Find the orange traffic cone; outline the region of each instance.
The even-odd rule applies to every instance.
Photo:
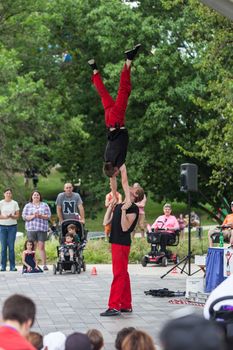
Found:
[[[172,274],[177,274],[178,273],[177,268],[178,267],[174,267],[172,271]]]
[[[97,275],[97,271],[96,267],[93,267],[91,271],[91,275]]]

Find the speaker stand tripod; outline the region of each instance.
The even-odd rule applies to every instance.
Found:
[[[191,272],[191,260],[193,257],[191,249],[191,198],[190,191],[188,191],[188,215],[189,219],[188,228],[188,254],[163,275],[159,277],[162,278],[163,278],[166,276],[175,269],[178,268],[181,272],[181,274],[184,273],[188,275],[189,276],[191,276],[202,270],[201,268],[196,271],[192,273]],[[188,271],[185,271],[186,266],[188,267]],[[181,264],[183,264],[183,267],[180,267]]]

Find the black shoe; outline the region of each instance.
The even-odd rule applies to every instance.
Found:
[[[7,270],[5,268],[0,268],[2,269],[0,271],[3,272]]]
[[[88,63],[92,69],[93,70],[97,70],[97,68],[98,70],[97,65],[94,59],[90,59],[88,62]]]
[[[114,309],[108,309],[104,312],[100,313],[100,316],[116,316],[121,314],[122,313],[118,310]]]
[[[133,309],[132,311],[132,308],[122,308],[120,311],[123,313],[132,313]]]
[[[132,50],[125,51],[125,54],[127,59],[132,61],[135,57],[138,51],[141,46],[141,44],[137,44]]]
[[[15,267],[13,268],[11,268],[10,271],[17,271],[17,268]]]

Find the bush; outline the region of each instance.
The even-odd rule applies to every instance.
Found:
[[[100,238],[95,240],[89,240],[85,249],[84,254],[86,263],[91,264],[107,264],[111,263],[111,258],[110,247],[109,243]],[[140,263],[143,256],[150,251],[150,244],[147,243],[146,239],[139,239],[137,238],[133,240],[130,253],[129,260],[130,263]],[[199,239],[195,236],[195,232],[193,232],[191,246],[193,256],[196,254],[201,255],[207,252],[208,247],[207,236],[207,232],[203,232],[203,239]],[[46,242],[46,246],[47,262],[51,264],[57,261],[57,248],[56,248],[59,244],[57,240],[51,240]],[[177,247],[169,247],[178,254],[180,258],[186,256],[188,252],[188,245],[187,232],[186,235],[186,239],[180,242]],[[25,238],[23,238],[16,241],[16,246],[15,250],[16,254],[16,260],[17,264],[22,264],[22,255]],[[40,265],[40,256],[37,250],[37,258]]]

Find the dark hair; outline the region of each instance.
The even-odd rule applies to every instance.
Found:
[[[40,333],[31,331],[27,334],[26,338],[28,341],[29,342],[36,348],[34,349],[41,350],[43,347],[43,337]]]
[[[24,246],[25,251],[27,248],[27,243],[31,243],[32,245],[32,250],[34,250],[35,245],[33,241],[31,240],[26,240]]]
[[[74,238],[73,234],[68,233],[64,236],[67,237],[71,237],[73,240]]]
[[[32,191],[32,192],[30,196],[29,202],[30,202],[34,201],[32,199],[32,197],[34,193],[38,193],[40,197],[40,201],[42,202],[43,201],[42,196],[40,192],[36,190]]]
[[[105,162],[103,165],[103,172],[106,176],[111,177],[113,176],[116,170],[116,169],[111,162]]]
[[[121,350],[122,349],[122,345],[123,341],[126,337],[128,335],[134,331],[135,331],[135,328],[133,327],[125,327],[121,329],[117,334],[115,341],[115,347],[117,350]]]
[[[211,321],[204,319],[204,317],[196,314],[192,314],[168,321],[164,326],[160,333],[160,339],[164,350],[184,350],[188,349],[193,350],[221,350],[225,349],[225,342],[224,337],[223,330]]]
[[[74,229],[77,233],[77,226],[73,224],[71,224],[67,226],[67,233],[69,229]]]
[[[12,189],[11,188],[8,188],[4,189],[4,193],[3,191],[4,195],[7,191],[10,191],[12,194]]]
[[[95,329],[91,329],[89,330],[88,330],[86,334],[87,334],[88,338],[89,338],[92,345],[92,350],[99,350],[103,347],[104,343],[103,335],[102,334],[99,330]]]
[[[122,350],[154,350],[156,349],[152,337],[147,333],[143,331],[138,330],[134,330],[134,331],[127,335],[122,344]]]
[[[140,187],[138,187],[135,192],[136,196],[135,199],[135,203],[142,201],[144,197],[144,190]]]
[[[19,322],[21,325],[29,320],[31,320],[33,325],[36,313],[36,307],[33,301],[29,298],[22,295],[16,294],[15,294],[6,299],[3,305],[2,312],[2,316],[4,321],[9,320],[13,320]]]

